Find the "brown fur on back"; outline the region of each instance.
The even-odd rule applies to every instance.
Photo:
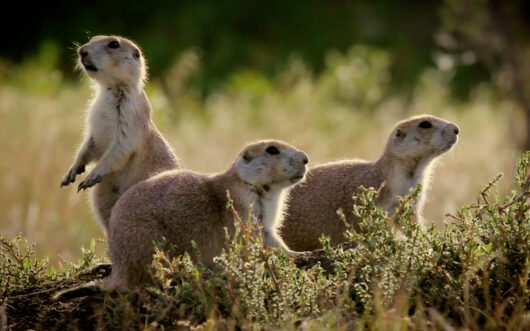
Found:
[[[180,255],[187,251],[195,260],[208,264],[212,263],[213,257],[220,254],[225,240],[225,227],[232,235],[234,230],[234,216],[231,210],[227,208],[229,190],[236,211],[243,220],[247,220],[251,210],[256,219],[263,224],[270,246],[277,246],[287,249],[276,233],[276,224],[280,222],[284,189],[302,179],[306,170],[307,156],[302,152],[282,142],[269,140],[248,145],[239,155],[230,169],[223,173],[215,175],[205,175],[183,170],[168,171],[139,183],[130,189],[119,199],[112,212],[108,236],[110,253],[113,265],[111,278],[105,281],[105,286],[111,289],[127,289],[149,280],[146,266],[152,261],[153,243],[160,242],[164,238],[176,247],[175,254]],[[191,240],[198,244],[198,252],[192,249]]]
[[[352,196],[358,192],[361,185],[368,187],[379,187],[381,183],[381,177],[371,163],[360,161],[356,162],[343,162],[326,164],[312,168],[308,172],[306,180],[290,190],[287,203],[288,207],[284,220],[280,229],[280,234],[289,248],[295,251],[307,251],[319,248],[318,238],[324,233],[330,236],[332,246],[344,241],[343,233],[346,229],[344,222],[336,210],[342,209],[347,221],[352,221],[353,201]],[[318,216],[307,212],[306,205],[311,205],[313,210],[319,210]],[[329,192],[332,196],[325,194],[314,194],[314,192]],[[318,223],[325,220],[325,229]],[[359,175],[355,177],[351,176],[352,171]],[[302,200],[304,203],[295,203]],[[332,174],[328,169],[333,169]]]
[[[110,285],[116,283],[116,287],[121,287],[121,284],[138,284],[149,280],[145,268],[152,258],[154,242],[161,242],[163,238],[176,245],[177,253],[189,252],[193,257],[197,258],[192,249],[191,240],[195,241],[201,249],[202,254],[201,261],[211,261],[214,256],[213,252],[217,253],[221,251],[224,236],[223,227],[233,229],[233,219],[230,211],[222,207],[226,205],[226,193],[210,183],[211,179],[192,172],[176,170],[140,183],[132,190],[126,193],[116,206],[110,223],[109,236],[109,247],[113,264],[113,275],[119,270],[119,279],[115,276]],[[150,197],[148,204],[145,200],[146,196]],[[187,189],[194,186],[193,190]]]
[[[332,246],[345,241],[344,234],[346,227],[342,219],[337,213],[339,209],[343,211],[346,221],[356,226],[358,221],[352,213],[354,202],[352,196],[360,191],[360,186],[378,189],[385,182],[376,203],[390,214],[394,214],[397,203],[397,197],[407,195],[419,182],[424,186],[416,207],[417,214],[421,213],[424,197],[428,184],[430,166],[435,158],[448,151],[457,142],[458,127],[452,123],[430,115],[420,115],[398,123],[389,137],[385,151],[379,159],[372,162],[357,160],[334,162],[315,167],[309,170],[305,181],[292,189],[287,200],[286,212],[279,234],[290,249],[296,251],[307,251],[322,248],[318,238],[323,234],[330,237]]]

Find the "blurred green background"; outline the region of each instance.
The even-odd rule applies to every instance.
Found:
[[[432,37],[439,25],[438,9],[440,1],[408,1],[405,7],[401,1],[277,1],[219,1],[211,0],[189,1],[132,2],[119,0],[115,1],[74,2],[63,4],[43,3],[35,5],[42,7],[25,13],[24,20],[30,20],[31,24],[17,25],[17,35],[9,42],[10,46],[2,49],[0,55],[16,60],[35,53],[37,46],[47,41],[55,43],[61,60],[60,69],[65,72],[72,72],[73,42],[84,43],[91,36],[99,34],[117,34],[131,37],[144,48],[153,75],[160,75],[168,69],[178,54],[190,48],[196,50],[201,58],[202,65],[195,78],[197,87],[208,92],[217,87],[232,73],[243,68],[252,68],[271,75],[285,67],[287,58],[297,55],[314,69],[320,72],[324,67],[326,53],[330,50],[346,51],[352,44],[363,43],[384,48],[392,53],[392,69],[395,86],[407,88],[413,85],[422,69],[433,64],[432,54],[436,47]]]
[[[15,8],[0,23],[4,32],[0,54],[0,233],[10,237],[20,232],[37,243],[42,254],[49,254],[53,262],[80,256],[79,247],[93,237],[104,237],[93,218],[84,193],[77,194],[74,187],[59,189],[59,184],[81,140],[86,106],[91,94],[88,80],[75,71],[76,47],[96,34],[119,34],[135,40],[143,49],[150,68],[150,80],[146,88],[153,107],[155,122],[170,142],[186,167],[203,172],[223,171],[229,165],[238,149],[249,140],[270,137],[283,139],[306,151],[312,165],[340,158],[377,158],[394,123],[413,114],[431,113],[455,122],[461,127],[461,140],[453,152],[443,158],[435,172],[425,213],[428,220],[437,223],[463,203],[470,202],[485,183],[500,171],[512,173],[517,155],[530,147],[530,3],[526,1],[476,0],[412,1],[216,1],[207,1],[111,2],[14,4]],[[500,186],[508,191],[512,184],[508,180]]]

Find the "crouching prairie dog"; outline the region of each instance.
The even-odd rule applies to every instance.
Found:
[[[346,226],[337,212],[341,208],[348,222],[356,221],[352,215],[353,205],[352,196],[360,191],[360,186],[378,188],[385,183],[376,203],[390,214],[395,212],[398,196],[404,196],[419,183],[424,187],[416,206],[416,211],[420,215],[423,204],[423,198],[428,185],[429,171],[434,159],[446,152],[456,143],[459,130],[455,124],[430,115],[419,115],[398,123],[390,135],[383,155],[376,161],[350,160],[328,163],[309,169],[305,181],[292,189],[287,200],[286,214],[279,230],[281,236],[289,248],[296,251],[306,251],[321,248],[319,237],[323,234],[329,236],[333,245],[343,242]]]
[[[220,254],[224,245],[225,235],[224,228],[228,229],[230,236],[234,231],[234,216],[231,210],[227,208],[227,191],[229,192],[235,209],[242,219],[246,220],[250,211],[262,224],[265,232],[264,241],[265,245],[283,247],[288,254],[295,253],[288,250],[282,240],[276,233],[276,228],[282,217],[285,189],[302,179],[305,174],[308,158],[306,154],[287,144],[279,141],[267,140],[247,145],[239,154],[229,170],[220,174],[206,175],[184,170],[169,171],[151,178],[134,186],[120,198],[112,212],[108,236],[110,255],[112,262],[112,274],[103,284],[110,290],[121,290],[130,288],[149,280],[145,268],[152,260],[154,251],[152,242],[159,242],[164,238],[170,243],[176,245],[176,254],[181,254],[187,251],[193,258],[209,265],[215,255]],[[190,244],[192,240],[197,244],[199,252],[198,257]]]
[[[151,107],[143,89],[146,78],[146,64],[139,47],[130,40],[117,36],[95,36],[88,43],[78,48],[79,65],[94,82],[95,93],[90,106],[85,127],[85,138],[78,151],[72,164],[61,182],[61,187],[75,182],[76,176],[84,172],[86,165],[92,162],[98,162],[96,166],[78,186],[78,190],[89,188],[97,184],[93,190],[91,200],[96,216],[103,228],[107,231],[111,210],[118,199],[129,187],[160,172],[178,167],[178,161],[171,148],[159,132],[151,119]]]

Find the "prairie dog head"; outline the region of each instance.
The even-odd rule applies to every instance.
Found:
[[[266,191],[282,189],[302,180],[306,172],[306,165],[309,159],[305,153],[286,143],[274,140],[266,140],[247,145],[239,154],[234,164],[236,172],[243,181],[256,187],[260,187]]]
[[[98,83],[106,86],[121,85],[126,85],[138,87],[142,87],[146,76],[146,65],[140,49],[134,42],[125,38],[118,36],[95,36],[87,43],[79,47],[77,51],[79,65],[89,77],[93,78]]]
[[[459,132],[459,128],[454,124],[437,117],[429,115],[419,115],[398,123],[389,138],[385,152],[396,158],[405,159],[423,160],[432,159],[450,150],[457,141],[457,136]]]

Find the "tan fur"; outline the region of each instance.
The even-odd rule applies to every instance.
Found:
[[[287,202],[286,216],[279,230],[281,236],[289,248],[295,251],[305,251],[321,248],[318,238],[323,234],[330,236],[333,246],[345,240],[343,234],[346,229],[344,223],[338,215],[337,210],[342,209],[348,222],[356,221],[352,214],[353,204],[352,196],[359,192],[360,186],[378,188],[385,183],[377,203],[391,215],[395,212],[397,197],[407,195],[418,183],[422,183],[423,191],[416,207],[417,213],[421,213],[428,177],[429,167],[434,159],[450,149],[457,141],[458,127],[454,124],[430,115],[420,115],[398,123],[389,138],[383,155],[377,161],[349,160],[324,164],[309,170],[305,181],[292,189]],[[431,128],[418,127],[424,120],[432,124]]]
[[[99,184],[93,189],[91,201],[96,215],[106,232],[112,208],[120,196],[131,186],[160,172],[178,167],[178,161],[171,148],[159,132],[151,119],[151,108],[143,88],[146,75],[146,66],[139,47],[129,40],[118,36],[96,36],[86,44],[78,48],[79,65],[94,82],[95,94],[91,104],[86,123],[85,138],[77,153],[74,161],[61,182],[61,186],[66,186],[75,181],[76,175],[85,172],[85,166],[91,162],[98,162],[96,166],[78,187],[78,191]],[[119,45],[116,49],[111,47]]]
[[[234,231],[234,215],[227,207],[227,190],[229,191],[236,210],[243,220],[247,220],[251,209],[255,218],[263,224],[266,245],[284,247],[287,253],[291,253],[276,234],[276,226],[280,220],[283,201],[282,194],[286,188],[302,179],[306,171],[307,155],[284,142],[269,140],[251,144],[244,148],[228,171],[213,175],[206,175],[184,170],[168,171],[138,184],[125,193],[112,211],[109,233],[109,246],[112,263],[112,275],[104,284],[110,289],[124,289],[132,287],[149,280],[145,268],[151,262],[153,253],[153,242],[158,242],[165,238],[171,243],[177,245],[177,255],[187,251],[193,258],[208,264],[212,262],[213,257],[220,253],[224,244],[224,227],[232,235]],[[197,243],[200,253],[198,257],[191,248],[191,241]],[[271,154],[269,147],[275,147],[279,154]]]

